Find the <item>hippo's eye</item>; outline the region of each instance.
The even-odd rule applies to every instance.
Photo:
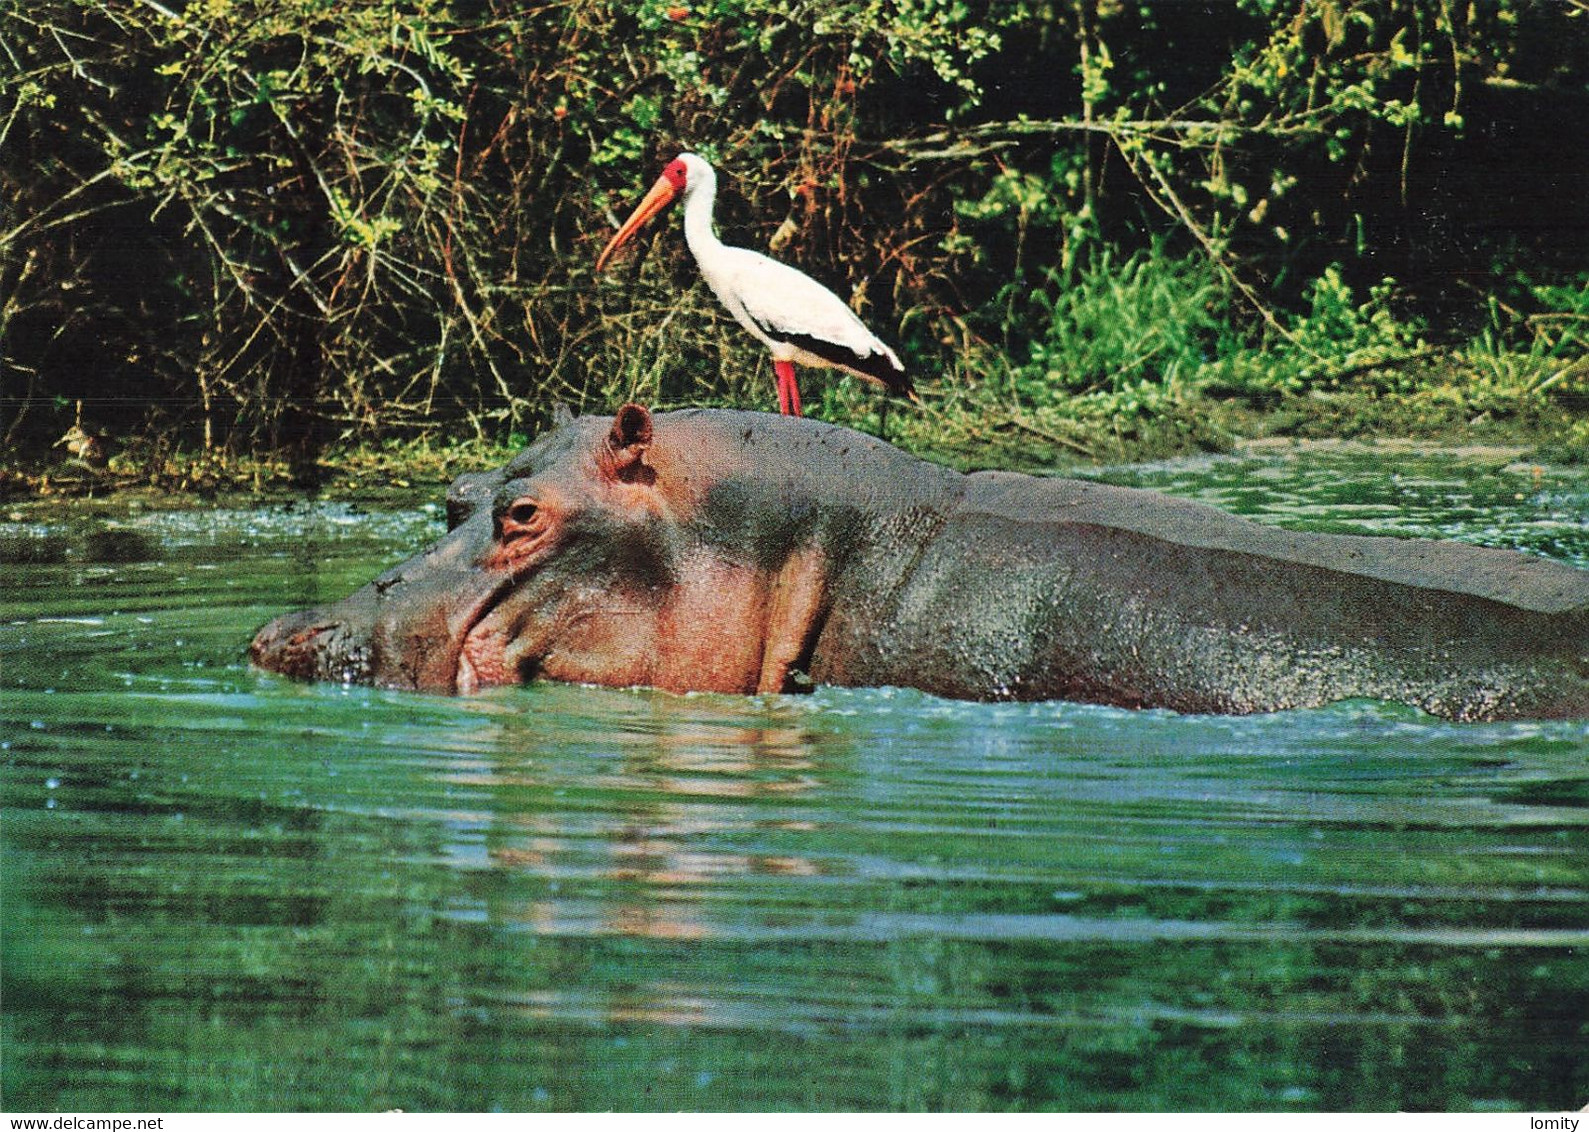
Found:
[[[531,498],[525,497],[515,501],[498,513],[497,528],[498,537],[504,542],[511,542],[520,539],[534,537],[538,530],[537,518],[539,505]]]

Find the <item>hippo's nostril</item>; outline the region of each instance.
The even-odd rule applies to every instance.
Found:
[[[256,666],[299,680],[338,680],[346,683],[368,681],[371,670],[370,650],[354,639],[346,623],[316,615],[318,611],[307,611],[278,618],[260,630],[250,647],[250,658]]]

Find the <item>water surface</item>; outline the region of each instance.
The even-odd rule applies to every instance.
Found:
[[[967,705],[890,689],[763,697],[695,696],[541,685],[458,699],[289,683],[245,666],[249,636],[275,613],[340,597],[441,531],[437,507],[368,511],[344,504],[155,511],[114,503],[14,505],[0,526],[0,788],[3,792],[4,1108],[8,1110],[367,1109],[1577,1109],[1589,1100],[1589,724],[1456,725],[1376,702],[1246,718],[1195,717],[1064,704]],[[1347,450],[1214,459],[1106,472],[1295,527],[1462,538],[1589,565],[1589,488],[1582,474],[1471,456]]]

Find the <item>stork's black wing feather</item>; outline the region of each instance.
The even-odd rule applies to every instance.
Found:
[[[844,346],[811,336],[785,331],[771,331],[775,336],[808,353],[824,359],[833,365],[873,379],[882,384],[893,394],[915,400],[914,387],[902,368],[897,368],[889,356],[879,352],[872,352],[862,355]]]

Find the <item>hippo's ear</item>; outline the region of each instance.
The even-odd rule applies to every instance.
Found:
[[[642,406],[631,403],[621,407],[616,414],[611,431],[606,439],[603,466],[614,478],[627,483],[653,483],[656,472],[644,461],[653,434],[651,413]]]

